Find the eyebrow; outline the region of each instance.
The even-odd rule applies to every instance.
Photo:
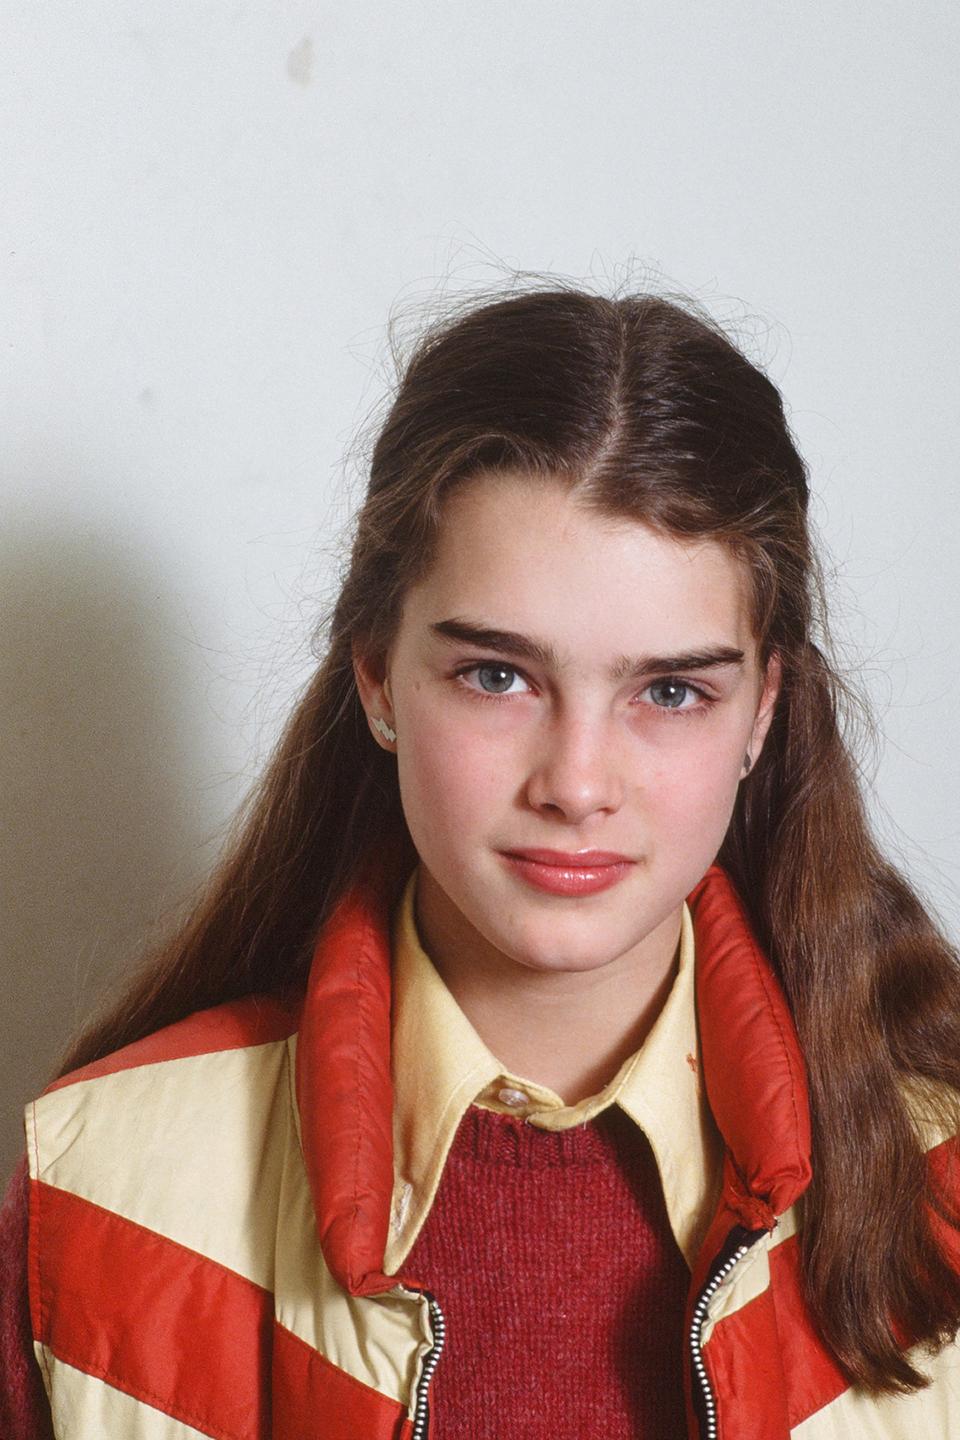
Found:
[[[521,658],[556,670],[562,668],[555,647],[518,633],[459,618],[451,618],[431,624],[430,630],[440,638],[452,643],[464,643],[483,649]],[[617,681],[655,673],[702,670],[716,667],[742,665],[745,658],[744,652],[736,647],[720,645],[671,655],[620,656],[610,668],[610,679]]]

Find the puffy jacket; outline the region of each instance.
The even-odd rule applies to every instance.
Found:
[[[429,1278],[382,1271],[393,1188],[390,1059],[390,919],[381,887],[366,884],[343,898],[319,937],[304,1000],[291,1009],[257,996],[201,1012],[59,1081],[26,1111],[30,1174],[30,1295],[33,1332],[59,1440],[182,1440],[199,1435],[235,1440],[437,1440],[430,1423],[430,1379],[443,1357],[443,1296],[430,1294]],[[690,1440],[917,1440],[960,1436],[960,1347],[953,1345],[925,1365],[935,1383],[914,1395],[877,1400],[850,1388],[817,1335],[802,1300],[798,1274],[795,1205],[810,1180],[810,1130],[804,1068],[787,1004],[724,873],[714,866],[690,898],[696,936],[696,986],[703,1080],[726,1150],[721,1200],[692,1272],[686,1323]]]

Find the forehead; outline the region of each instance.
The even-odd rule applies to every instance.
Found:
[[[558,481],[497,474],[474,480],[446,500],[434,560],[426,576],[411,590],[404,608],[404,623],[423,625],[454,616],[482,621],[554,641],[560,653],[576,653],[582,645],[611,652],[641,647],[679,652],[704,643],[750,645],[749,573],[728,547],[711,540],[676,540],[634,519],[601,515],[590,510]]]

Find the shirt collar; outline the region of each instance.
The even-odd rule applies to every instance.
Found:
[[[393,1001],[392,1034],[394,1186],[391,1220],[383,1267],[386,1274],[395,1274],[407,1256],[433,1204],[446,1159],[461,1120],[471,1104],[520,1116],[539,1128],[558,1130],[586,1122],[616,1102],[646,1134],[657,1162],[671,1226],[681,1252],[690,1266],[714,1209],[720,1185],[722,1143],[702,1091],[694,991],[694,936],[690,912],[683,907],[678,971],[666,1001],[643,1045],[629,1057],[602,1090],[569,1107],[554,1091],[505,1070],[474,1029],[422,947],[415,923],[416,869],[407,882],[393,921]]]

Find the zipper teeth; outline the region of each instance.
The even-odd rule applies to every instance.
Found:
[[[417,1395],[411,1440],[425,1440],[429,1420],[428,1391],[430,1382],[442,1352],[445,1340],[446,1322],[439,1304],[433,1296],[425,1293],[428,1304],[434,1343],[424,1360]]]
[[[717,1433],[716,1403],[710,1384],[702,1354],[702,1329],[710,1301],[722,1283],[750,1248],[750,1244],[742,1244],[724,1264],[702,1292],[694,1309],[689,1339],[691,1348],[693,1366],[703,1395],[706,1424],[706,1440],[716,1440]]]

